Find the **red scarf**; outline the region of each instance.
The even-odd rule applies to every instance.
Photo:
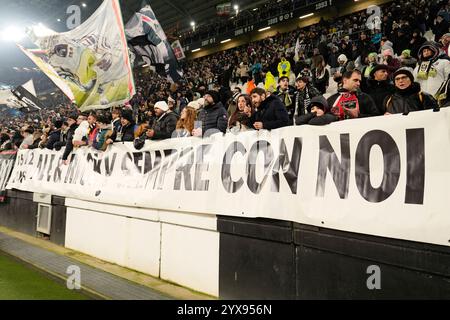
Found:
[[[346,91],[344,92],[340,92],[340,96],[336,100],[332,107],[331,112],[341,120],[355,118],[359,118],[359,102],[356,93]]]

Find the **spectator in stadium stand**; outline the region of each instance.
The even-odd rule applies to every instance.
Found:
[[[440,50],[439,44],[433,41],[424,43],[424,44],[419,51],[419,61],[418,65],[414,71],[414,74],[423,91],[435,96],[442,85],[449,79],[450,73],[450,58],[445,53]]]
[[[340,120],[375,116],[379,115],[378,109],[370,96],[359,91],[361,80],[361,71],[356,70],[346,72],[343,76],[343,85],[341,89],[339,89],[337,93],[329,97],[327,101],[329,106],[331,107],[331,112]]]
[[[389,78],[392,78],[392,74],[398,69],[401,67],[401,63],[399,59],[397,59],[394,55],[393,49],[389,48],[388,48],[383,51],[383,61],[382,63],[388,66],[388,70]]]
[[[305,115],[311,112],[311,99],[317,96],[320,96],[321,94],[310,82],[309,77],[303,76],[301,73],[297,78],[295,83],[297,89],[294,95],[293,102],[294,100],[294,107],[295,111],[294,116],[295,123],[297,123],[297,117]]]
[[[63,147],[66,145],[67,139],[67,133],[69,126],[67,122],[68,121],[63,121],[63,123],[61,129],[61,139],[58,141],[54,143],[54,150],[58,151]]]
[[[386,97],[387,96],[393,93],[395,89],[388,77],[388,66],[381,64],[374,66],[371,72],[365,88],[364,92],[368,94],[373,100],[378,110],[378,114],[380,115],[384,114],[384,106],[383,104]]]
[[[33,134],[33,144],[29,145],[27,149],[34,149],[41,148],[42,144],[41,145],[43,133],[42,130],[38,129],[36,129]]]
[[[280,100],[280,99],[273,95],[268,95],[264,89],[260,88],[256,88],[251,92],[252,105],[256,110],[249,122],[249,126],[254,128],[257,130],[265,129],[270,130],[279,128],[290,125],[289,116],[284,105]]]
[[[249,129],[249,123],[251,117],[253,113],[253,109],[250,96],[245,94],[243,94],[238,97],[238,104],[237,108],[230,118],[228,124],[228,128],[232,131],[244,131]]]
[[[441,41],[443,48],[442,48],[444,52],[448,55],[450,54],[449,50],[450,42],[450,33],[446,33],[446,34],[442,36]]]
[[[14,148],[10,135],[9,135],[6,133],[2,133],[0,136],[0,152],[5,151],[13,150]]]
[[[120,138],[119,141],[125,142],[134,141],[135,135],[135,122],[131,110],[124,110],[122,111],[121,122],[122,128],[120,132],[116,134],[118,134]],[[114,141],[118,140],[117,139],[113,133],[112,139]]]
[[[326,69],[326,64],[324,59],[322,55],[319,55],[319,57],[316,62],[316,64],[313,69],[313,84],[316,89],[318,89],[321,94],[325,94],[329,85],[329,81],[330,75],[327,68]]]
[[[197,116],[197,111],[198,105],[196,101],[192,101],[181,111],[181,115],[176,124],[176,129],[174,133],[172,133],[172,137],[187,137],[191,136]]]
[[[400,57],[401,65],[401,67],[405,67],[410,68],[414,70],[416,68],[417,64],[417,59],[411,56],[411,50],[407,49],[405,51],[404,49]]]
[[[242,91],[241,88],[236,86],[233,90],[233,94],[231,98],[228,100],[227,104],[227,108],[228,116],[230,116],[236,111],[237,107],[237,98],[241,95]]]
[[[242,85],[243,85],[248,81],[249,75],[249,67],[246,61],[242,62],[241,62],[239,66],[238,71]]]
[[[277,68],[279,77],[287,77],[289,82],[289,80],[291,69],[291,63],[285,58],[287,57],[282,57],[280,62],[279,63]]]
[[[409,44],[408,49],[412,50],[411,51],[411,55],[412,57],[417,59],[418,57],[419,50],[422,46],[427,40],[423,36],[422,31],[418,29],[415,29],[413,32],[412,37]]]
[[[289,115],[290,119],[293,119],[294,112],[294,108],[293,97],[295,91],[294,87],[293,87],[289,85],[289,78],[286,76],[280,76],[279,80],[278,81],[278,86],[277,91],[272,94],[275,96],[277,96],[284,105]]]
[[[435,41],[439,41],[444,34],[448,33],[450,27],[449,22],[445,19],[446,15],[446,13],[442,11],[441,10],[436,18],[433,27],[432,25],[432,30],[435,36]]]
[[[319,95],[320,96],[313,97],[310,104],[311,108],[309,112],[301,115],[296,118],[296,125],[302,125],[306,124],[313,125],[325,125],[338,120],[336,116],[330,113],[330,110],[327,101],[323,96]]]
[[[78,115],[78,113],[73,112],[68,116],[67,121],[69,125],[69,128],[67,134],[67,141],[65,149],[63,155],[62,159],[65,164],[69,164],[67,160],[69,155],[72,151],[74,147],[73,142],[73,140],[76,130],[81,123],[86,119],[84,115]]]
[[[394,52],[397,56],[401,56],[402,51],[408,49],[410,46],[410,38],[407,33],[408,32],[406,28],[404,27],[400,27],[402,28],[397,29],[396,35],[397,36],[393,38],[393,46]]]
[[[338,83],[338,88],[342,87],[342,82],[343,78],[342,77],[344,73],[355,69],[355,66],[353,62],[348,60],[346,54],[342,54],[338,56],[338,60],[339,66],[337,70],[333,76],[334,81]]]
[[[198,113],[197,117],[198,121],[201,121],[201,128],[196,128],[192,131],[194,136],[208,136],[214,133],[219,132],[225,133],[227,128],[228,122],[228,117],[226,109],[220,101],[218,92],[211,90],[205,93],[204,98],[204,105]]]
[[[157,101],[154,107],[154,111],[156,116],[156,120],[153,124],[151,129],[147,130],[146,135],[148,139],[155,140],[160,140],[167,139],[171,138],[173,132],[176,128],[178,118],[173,112],[169,112],[169,108],[168,104],[164,101]]]
[[[360,35],[360,39],[357,45],[357,49],[359,53],[361,62],[365,66],[369,53],[376,51],[376,49],[375,45],[371,42],[369,38],[365,32],[361,32]]]
[[[272,93],[276,91],[276,84],[275,77],[272,73],[268,67],[264,67],[263,70],[263,76],[265,79],[264,83],[264,87],[266,91]]]
[[[105,114],[100,114],[97,118],[97,126],[98,130],[94,139],[92,146],[97,150],[105,151],[110,143],[107,143],[108,139],[109,141],[112,135],[113,135],[113,131],[111,127],[111,121],[109,117]]]
[[[56,143],[61,141],[62,139],[62,132],[61,128],[63,124],[63,120],[58,119],[53,122],[53,126],[50,132],[47,143],[46,144],[46,148],[52,150],[55,148]]]
[[[87,145],[92,146],[98,131],[97,122],[97,113],[95,112],[90,112],[89,116],[88,117],[89,129],[87,139]]]
[[[406,114],[410,112],[428,109],[438,109],[438,105],[434,98],[429,94],[421,91],[421,87],[419,83],[415,82],[412,72],[405,68],[401,68],[395,72],[394,76],[395,88],[395,92],[385,98],[383,105],[385,110],[385,115],[400,113]]]
[[[112,114],[112,128],[117,132],[119,132],[121,128],[121,112],[119,108],[114,108],[112,111],[111,116]]]
[[[378,63],[377,59],[378,57],[377,53],[376,52],[372,52],[367,56],[368,65],[364,66],[361,72],[362,74],[363,80],[362,78],[361,88],[363,89],[366,84],[367,81],[370,77],[371,72],[373,69]]]
[[[33,143],[33,135],[34,131],[32,127],[29,126],[29,127],[24,128],[24,129],[21,134],[22,134],[23,138],[24,138],[19,147],[19,149],[27,149],[29,145],[32,145]]]

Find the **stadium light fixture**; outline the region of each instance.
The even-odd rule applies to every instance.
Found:
[[[269,25],[268,27],[262,28],[258,30],[258,32],[262,32],[267,30],[271,28]]]
[[[314,15],[314,13],[310,13],[302,16],[300,16],[300,19],[304,19],[310,17]]]
[[[87,6],[87,4],[86,3],[82,3],[82,7],[86,8]]]
[[[259,9],[257,8],[253,8],[252,11],[257,11]]]
[[[234,7],[234,11],[235,9],[236,11],[240,8],[239,7],[238,5],[234,5],[233,9]]]
[[[200,51],[200,48],[196,48],[198,49],[195,49],[191,51],[192,53]]]
[[[223,39],[220,43],[222,44],[230,41],[232,40],[229,38],[224,40]]]
[[[61,22],[61,19],[59,18],[56,20],[59,22]]]
[[[25,34],[24,30],[19,28],[15,26],[9,26],[1,32],[0,37],[1,40],[6,41],[18,41],[22,40],[25,36]]]

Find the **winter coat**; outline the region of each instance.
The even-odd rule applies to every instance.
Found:
[[[154,140],[159,140],[172,138],[171,137],[174,130],[175,132],[177,120],[177,116],[173,113],[172,112],[168,113],[166,112],[161,116],[157,119],[153,125],[154,135],[151,139]]]
[[[135,124],[136,123],[132,122],[127,125],[123,127],[121,131],[122,135],[121,141],[124,142],[130,141],[134,141],[135,135],[134,137],[135,128]],[[112,136],[114,137],[114,135]],[[112,139],[114,140],[116,139]]]
[[[396,88],[394,93],[386,97],[383,103],[383,106],[386,112],[394,114],[397,113],[406,113],[428,109],[434,109],[438,108],[437,102],[435,100],[431,95],[423,92],[421,92],[421,87],[419,83],[415,82],[408,89],[402,90]]]
[[[283,104],[280,99],[275,96],[271,95],[265,99],[251,118],[249,122],[249,127],[253,128],[253,124],[256,122],[263,122],[263,128],[270,130],[275,129],[289,125],[289,116],[284,105]]]
[[[57,129],[57,130],[51,132],[48,138],[48,140],[46,144],[46,148],[52,150],[56,147],[55,146],[56,143],[61,141],[62,139],[61,129]]]
[[[266,91],[268,91],[272,92],[276,91],[277,84],[276,83],[275,78],[271,72],[269,70],[266,74],[266,76],[264,86]]]
[[[67,141],[65,149],[63,155],[62,160],[67,160],[70,153],[72,152],[73,148],[73,138],[75,134],[75,132],[78,127],[79,126],[75,123],[69,127],[69,128],[67,132]]]
[[[333,114],[337,114],[338,110],[336,108],[335,103],[337,103],[337,100],[341,98],[341,95],[347,95],[356,96],[356,99],[358,102],[359,109],[358,118],[368,117],[380,115],[374,101],[370,96],[364,93],[360,92],[352,93],[345,89],[340,89],[337,93],[331,96],[327,99],[328,104],[331,109]],[[343,118],[341,113],[340,120],[344,119]]]
[[[212,106],[207,105],[199,111],[197,118],[202,124],[202,131],[203,135],[209,130],[216,129],[221,132],[225,133],[227,128],[228,122],[228,115],[226,110],[222,103],[219,102]]]
[[[319,95],[311,99],[311,104],[318,104],[323,106],[324,115],[318,117],[317,114],[310,111],[307,113],[300,115],[295,118],[295,125],[302,125],[306,124],[313,125],[325,125],[338,120],[337,117],[330,113],[330,109],[328,105],[327,101],[324,97]]]
[[[311,99],[317,96],[320,96],[321,94],[316,88],[309,84],[302,90],[297,90],[294,95],[294,100],[295,116],[298,116],[306,114],[310,112],[311,110]]]
[[[383,104],[386,97],[394,93],[395,89],[394,85],[391,84],[388,80],[384,81],[377,81],[373,79],[367,80],[367,85],[365,91],[373,100],[377,108],[379,116],[385,113],[384,105]]]
[[[422,91],[430,94],[434,96],[437,92],[440,87],[448,78],[450,74],[450,62],[445,54],[442,54],[434,59],[430,60],[431,66],[427,73],[425,69],[423,73],[420,67],[424,66],[423,61],[419,61],[418,65],[414,71],[414,75],[417,82],[421,85]]]

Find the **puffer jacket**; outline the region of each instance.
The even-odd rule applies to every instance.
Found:
[[[177,117],[173,112],[168,113],[166,112],[160,117],[156,120],[153,126],[154,134],[154,135],[151,140],[158,140],[167,139],[171,138],[173,131],[176,129]]]
[[[438,105],[434,98],[429,94],[425,93],[421,91],[421,87],[419,83],[415,82],[408,89],[402,90],[396,88],[394,93],[386,97],[383,104],[385,111],[392,114],[399,113],[406,113],[423,110],[430,109],[437,109]]]
[[[217,129],[221,132],[225,133],[228,125],[228,115],[226,110],[222,103],[219,102],[212,106],[207,105],[199,111],[197,119],[201,122],[203,135],[209,130],[213,129]]]

